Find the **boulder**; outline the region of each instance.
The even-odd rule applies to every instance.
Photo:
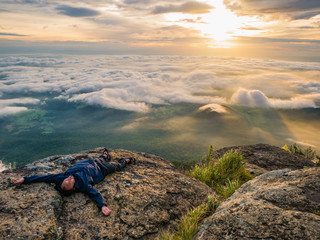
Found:
[[[87,196],[81,193],[75,193],[68,197],[61,196],[54,188],[52,184],[41,183],[25,184],[18,186],[12,185],[12,180],[28,175],[58,173],[63,172],[78,161],[99,156],[102,151],[102,147],[78,154],[63,156],[54,156],[33,163],[21,168],[6,170],[0,174],[0,239],[153,239],[162,232],[168,231],[176,226],[178,219],[190,209],[201,204],[210,195],[215,194],[210,188],[176,169],[173,165],[161,158],[153,155],[122,150],[111,150],[113,159],[125,157],[135,157],[138,161],[133,165],[129,165],[121,171],[109,175],[100,183],[95,186],[104,197],[112,212],[110,216],[106,217],[101,213],[94,202]]]
[[[278,147],[265,144],[258,144],[254,145],[236,146],[230,147],[226,147],[213,152],[213,156],[216,158],[220,158],[222,155],[228,151],[233,150],[237,151],[244,156],[247,162],[246,168],[251,174],[258,175],[274,170],[289,168],[293,170],[301,169],[305,167],[314,167],[315,163],[309,160],[302,156],[292,154]]]
[[[229,198],[220,205],[214,214],[206,219],[203,224],[199,227],[198,232],[194,239],[200,240],[217,239],[303,239],[320,240],[320,168],[316,168],[305,169],[292,171],[288,169],[272,171],[259,176],[243,185]]]

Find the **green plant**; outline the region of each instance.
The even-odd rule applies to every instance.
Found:
[[[206,165],[207,164],[213,159],[213,147],[211,144],[209,147],[207,156],[205,157],[206,161]]]
[[[294,144],[287,146],[286,144],[281,148],[293,154],[304,156],[306,158],[310,160],[316,160],[316,165],[319,166],[320,166],[320,156],[318,155],[317,154],[315,150],[314,150],[310,147],[304,148],[300,146],[295,143]]]
[[[194,236],[196,234],[199,222],[205,218],[207,216],[211,215],[215,210],[218,206],[218,202],[216,198],[210,196],[206,202],[197,207],[193,209],[188,211],[188,213],[181,218],[177,226],[175,231],[172,233],[166,234],[162,234],[158,240],[191,240]]]
[[[310,147],[309,147],[303,150],[303,152],[304,156],[308,159],[312,160],[315,159],[316,155],[316,152]]]
[[[252,177],[244,168],[245,164],[245,160],[244,160],[242,155],[241,155],[236,151],[229,151],[223,155],[215,165],[214,163],[215,169],[215,173],[214,178],[215,182],[217,182],[221,184],[225,184],[228,180],[228,179],[232,181],[237,179],[241,182],[244,182],[253,178]]]
[[[195,165],[194,168],[189,171],[187,171],[188,174],[195,178],[211,187],[213,187],[213,176],[215,175],[215,171],[214,164],[213,164],[209,162],[207,165]]]
[[[234,193],[234,191],[247,181],[252,179],[254,177],[249,173],[248,173],[244,167],[245,165],[245,161],[242,156],[236,151],[229,151],[224,154],[219,160],[213,158],[210,146],[207,158],[207,162],[204,164],[199,164],[195,165],[193,169],[189,170],[187,173],[193,177],[206,184],[212,188],[224,199],[228,197]]]
[[[239,180],[237,179],[233,181],[230,181],[229,178],[225,186],[223,186],[221,190],[218,191],[224,200],[225,199],[226,199],[232,195],[240,186]]]

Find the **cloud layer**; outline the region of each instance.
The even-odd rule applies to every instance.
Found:
[[[315,108],[320,99],[320,83],[318,78],[320,70],[320,63],[289,62],[270,60],[263,60],[244,58],[185,57],[179,56],[174,57],[164,56],[109,56],[105,57],[76,57],[52,58],[10,57],[0,58],[0,64],[3,70],[0,76],[0,94],[4,99],[0,101],[0,115],[2,116],[26,110],[26,104],[39,104],[39,100],[31,98],[13,99],[6,99],[6,96],[15,96],[34,93],[41,94],[57,99],[73,102],[83,102],[87,104],[130,111],[143,112],[149,111],[153,105],[177,103],[181,102],[203,104],[236,104],[251,107],[296,108]]]

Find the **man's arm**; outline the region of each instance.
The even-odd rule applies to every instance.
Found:
[[[111,211],[107,206],[105,201],[100,192],[94,187],[90,184],[88,184],[85,188],[85,189],[80,190],[84,193],[85,193],[90,197],[96,202],[98,207],[105,216],[108,216],[111,212]],[[125,158],[118,160],[118,162],[113,162],[109,163],[109,173],[111,172],[118,171],[125,167],[127,164],[134,163],[136,159],[132,158],[123,159]]]
[[[108,208],[106,203],[100,192],[94,187],[90,184],[89,184],[85,190],[86,191],[82,191],[85,193],[96,202],[98,207],[104,215],[108,216],[111,212],[112,211]]]
[[[30,183],[42,182],[51,183],[55,183],[57,180],[57,176],[60,174],[51,174],[47,175],[38,175],[27,177],[28,176],[15,180],[13,180],[13,182],[15,185],[19,185],[23,183],[25,184]]]
[[[124,159],[125,158],[118,160],[118,163],[115,163],[115,167],[117,171],[118,171],[126,166],[126,164],[134,163],[136,161],[135,158],[130,158]],[[112,211],[105,205],[104,204],[101,208],[101,212],[106,216],[108,216]],[[99,193],[102,198],[103,200],[103,198],[100,193]],[[95,189],[94,186],[93,188]]]

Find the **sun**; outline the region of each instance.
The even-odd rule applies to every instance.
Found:
[[[194,26],[201,31],[201,33],[212,38],[215,42],[213,43],[221,47],[230,45],[229,40],[233,39],[238,29],[240,29],[243,25],[242,21],[234,14],[230,10],[226,9],[222,2],[223,1],[216,1],[215,8],[207,14],[202,15],[203,24],[199,24],[199,26]]]
[[[231,11],[232,10],[227,9],[223,3],[223,0],[203,0],[201,1],[212,5],[215,7],[208,13],[196,15],[192,14],[171,13],[166,15],[165,18],[168,20],[186,28],[190,28],[198,30],[202,36],[207,39],[212,39],[211,43],[209,43],[209,47],[226,48],[235,46],[232,40],[239,36],[249,36],[257,34],[263,30],[259,30],[261,25],[261,21],[254,17],[248,17],[238,16]]]

